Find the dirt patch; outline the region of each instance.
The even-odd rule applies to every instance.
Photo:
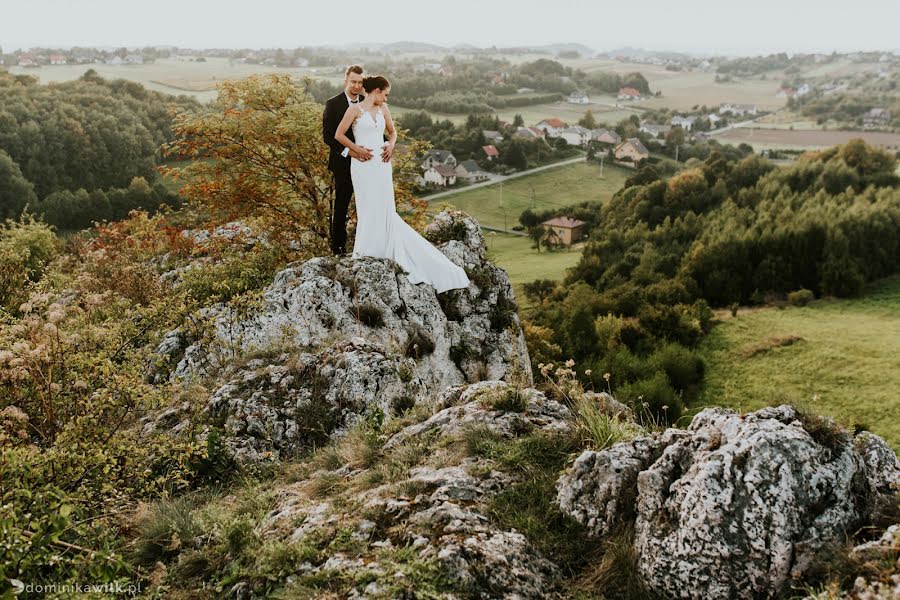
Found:
[[[775,348],[789,346],[803,340],[802,336],[788,335],[786,336],[773,336],[760,343],[749,346],[741,350],[740,354],[745,358],[751,358],[758,355],[766,353]]]

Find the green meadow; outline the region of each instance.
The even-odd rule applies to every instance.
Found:
[[[846,300],[820,300],[806,307],[772,308],[743,311],[717,325],[702,344],[701,351],[707,363],[705,386],[699,404],[723,405],[746,411],[773,404],[798,403],[814,411],[863,426],[886,439],[895,450],[900,450],[900,286],[900,277],[892,277],[877,284],[862,298]]]

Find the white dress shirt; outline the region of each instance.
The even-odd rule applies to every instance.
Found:
[[[357,100],[352,100],[345,90],[345,95],[347,99],[349,104],[355,104],[359,102],[359,95],[357,95]],[[349,148],[345,147],[341,154],[343,157],[347,157],[349,154]]]

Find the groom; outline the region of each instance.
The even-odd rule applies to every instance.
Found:
[[[335,140],[335,133],[338,126],[350,104],[355,104],[363,100],[362,90],[363,68],[358,65],[352,65],[346,70],[344,90],[326,102],[323,114],[323,139],[330,148],[329,161],[329,170],[334,174],[335,200],[331,216],[330,231],[331,250],[336,255],[344,254],[347,234],[346,229],[349,204],[353,189],[350,167],[350,157],[363,161],[372,159],[372,151],[366,150],[361,154],[350,150]],[[347,136],[353,141],[352,130],[347,132]]]

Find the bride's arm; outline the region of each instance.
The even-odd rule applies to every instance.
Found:
[[[359,113],[359,108],[355,105],[350,105],[346,111],[335,132],[335,140],[350,149],[351,154],[362,155],[367,150],[356,144],[345,135]]]
[[[382,157],[384,162],[388,162],[391,158],[395,147],[398,135],[388,108],[384,103],[383,108],[385,119],[385,129],[389,136],[389,138],[382,152]]]

